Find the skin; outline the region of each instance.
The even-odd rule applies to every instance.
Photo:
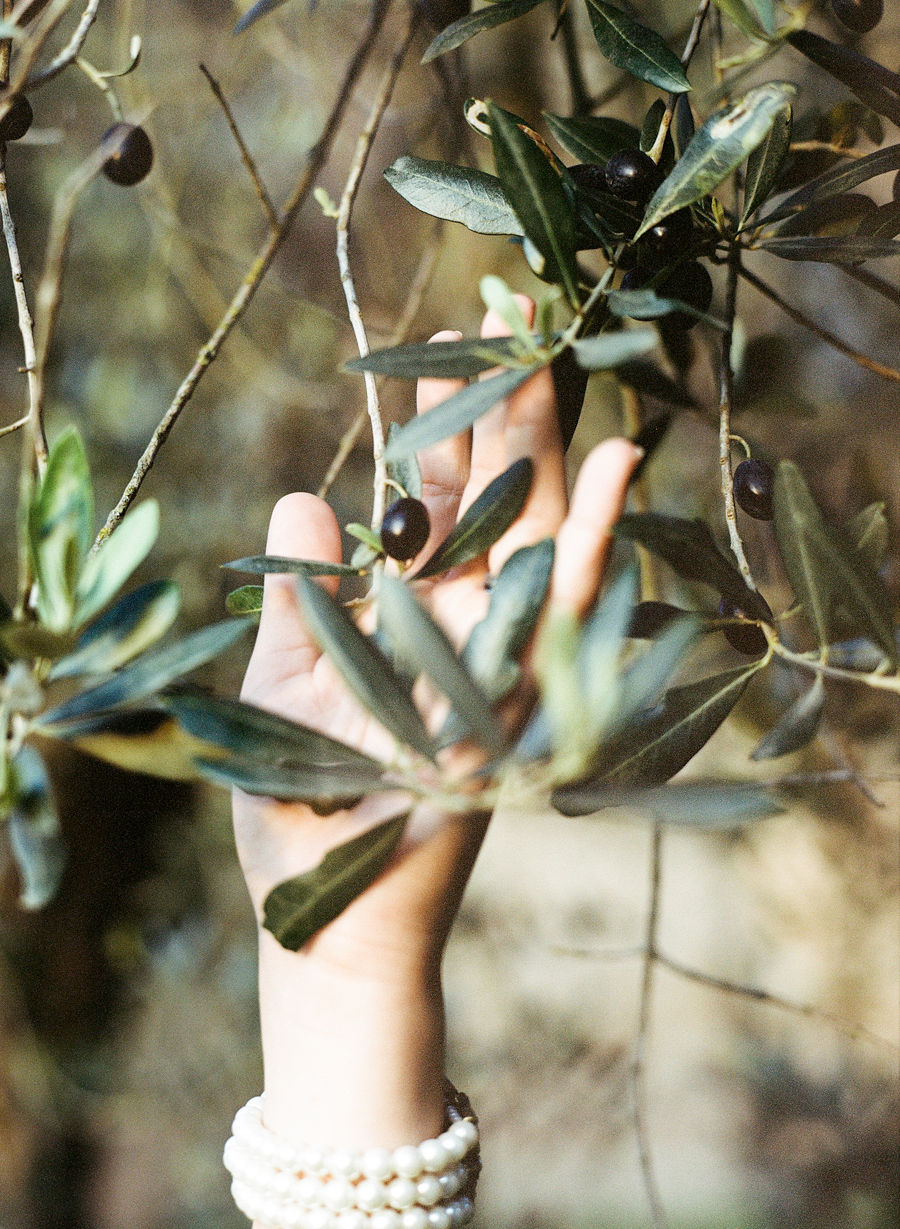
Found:
[[[488,814],[449,815],[423,803],[414,807],[403,843],[386,871],[338,917],[297,953],[288,952],[259,927],[260,992],[267,1126],[292,1142],[361,1148],[421,1141],[441,1130],[443,1114],[444,1020],[439,967],[450,928],[486,830]],[[487,484],[517,458],[528,454],[536,462],[533,489],[520,517],[487,556],[415,589],[457,645],[487,610],[485,582],[517,548],[554,534],[557,543],[549,604],[582,617],[591,607],[600,588],[610,543],[610,529],[622,511],[630,474],[642,454],[625,439],[606,440],[585,459],[569,504],[550,373],[542,370],[466,433],[439,444],[418,458],[433,531],[419,558],[423,561]],[[393,742],[358,706],[305,631],[290,576],[267,576],[261,624],[242,693],[246,700],[314,727],[377,756],[389,757]],[[239,857],[258,919],[267,893],[274,885],[317,864],[328,850],[407,806],[395,796],[368,797],[358,806],[323,819],[301,804],[278,803],[237,793],[233,805]],[[267,552],[339,562],[340,529],[327,503],[299,492],[280,499],[271,518]],[[453,380],[422,380],[418,386],[417,412],[430,410],[461,386]],[[534,691],[525,683],[504,714],[512,727],[522,726]],[[450,749],[447,770],[463,772],[474,764],[472,751]],[[481,333],[496,337],[509,331],[499,318],[488,312]],[[530,322],[535,304],[522,297],[519,303]],[[422,712],[437,721],[435,706],[425,699]],[[431,340],[454,340],[460,334],[444,331]]]

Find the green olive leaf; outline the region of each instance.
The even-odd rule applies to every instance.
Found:
[[[825,691],[822,677],[817,675],[812,685],[781,717],[751,753],[751,759],[758,760],[776,758],[803,748],[814,738],[821,720],[825,701]]]
[[[693,203],[708,195],[734,171],[765,138],[796,91],[796,87],[786,82],[772,82],[756,88],[716,113],[699,128],[679,161],[651,198],[646,213],[635,238],[639,237],[669,214]]]
[[[650,360],[634,359],[615,364],[614,374],[620,382],[647,396],[677,407],[696,408],[697,402],[686,388],[663,372],[663,370]],[[644,446],[642,441],[635,438],[635,442],[640,442]]]
[[[611,63],[641,80],[657,86],[663,90],[677,93],[690,90],[690,85],[680,61],[658,34],[634,21],[619,9],[601,0],[586,0],[593,33],[602,53]]]
[[[754,0],[714,0],[717,7],[726,15],[733,25],[747,37],[758,42],[768,41],[768,36],[773,33],[772,23],[771,4],[768,4],[767,24],[763,25],[762,14],[754,11],[757,6]]]
[[[894,201],[878,207],[861,219],[857,231],[859,236],[887,239],[895,238],[900,232],[900,202]]]
[[[788,34],[787,41],[796,49],[849,88],[864,105],[900,126],[900,77],[877,62],[848,47],[839,45],[807,30],[799,30]]]
[[[609,370],[629,361],[655,347],[659,341],[656,332],[651,329],[624,329],[576,340],[571,344],[579,365],[588,370]]]
[[[347,371],[368,371],[376,374],[405,379],[432,378],[472,378],[493,367],[507,365],[511,359],[518,359],[521,350],[513,337],[485,339],[474,338],[457,341],[436,342],[411,344],[372,351],[365,356],[348,361],[344,366]],[[529,336],[529,348],[533,350],[535,341]]]
[[[363,574],[368,569],[357,566],[275,556],[264,555],[244,558],[220,565],[224,569],[256,574],[295,574],[317,576],[355,576]]]
[[[19,903],[25,910],[38,910],[48,904],[56,894],[66,861],[66,851],[53,798],[50,779],[42,758],[34,748],[25,744],[10,765],[13,804],[8,817],[9,847],[19,871],[21,882]]]
[[[750,589],[737,569],[719,550],[708,527],[704,522],[697,520],[690,521],[655,513],[637,513],[624,515],[613,529],[615,534],[640,543],[664,560],[677,573],[686,579],[709,585],[728,598],[749,617],[772,624],[772,612],[759,592]]]
[[[441,55],[453,50],[483,31],[509,22],[527,13],[544,1],[542,0],[501,0],[473,13],[468,13],[454,22],[436,35],[423,56],[422,63],[427,63]]]
[[[75,601],[74,625],[79,626],[88,621],[112,599],[133,572],[144,560],[157,539],[159,528],[159,507],[156,499],[150,499],[131,510],[98,549],[86,559],[77,583]]]
[[[416,580],[427,578],[469,562],[484,553],[499,540],[520,514],[530,493],[534,469],[532,460],[526,457],[517,461],[495,479],[469,507],[452,531],[414,576]]]
[[[269,892],[264,903],[264,925],[286,949],[297,952],[323,927],[333,920],[385,870],[402,838],[408,814],[384,822],[328,852],[319,864],[311,870],[279,884]]]
[[[660,787],[644,789],[589,783],[558,788],[552,796],[552,805],[565,816],[583,816],[622,806],[659,823],[718,829],[734,828],[746,822],[784,812],[784,805],[771,790],[749,782],[709,781],[674,782]]]
[[[900,144],[895,144],[859,158],[843,162],[812,179],[787,197],[775,208],[759,221],[762,226],[789,216],[812,203],[843,195],[854,188],[879,176],[900,169]]]
[[[41,623],[52,631],[64,631],[70,626],[75,608],[75,593],[79,574],[93,540],[94,500],[86,454],[79,432],[72,426],[60,435],[51,448],[44,477],[34,485],[28,513],[28,537],[32,566],[37,586],[37,610]]]
[[[301,573],[298,577],[297,585],[303,611],[312,637],[329,657],[346,684],[367,711],[398,739],[429,759],[434,759],[434,744],[403,682],[374,643],[361,632],[342,605],[313,580]]]
[[[884,564],[889,544],[889,529],[883,500],[869,505],[844,524],[844,530],[847,536],[855,545],[857,551],[870,569],[877,573]]]
[[[395,483],[410,497],[416,499],[421,499],[422,491],[422,478],[420,468],[415,454],[407,454],[387,463],[387,470],[388,478]],[[391,422],[388,428],[387,442],[391,442],[401,429],[399,424]]]
[[[727,327],[724,323],[677,298],[659,296],[650,286],[633,290],[613,290],[608,293],[607,300],[610,311],[616,316],[642,320],[657,319],[676,311],[685,312],[697,319],[701,319],[722,330]]]
[[[72,652],[55,663],[50,673],[50,679],[89,674],[102,674],[114,671],[155,644],[172,626],[180,607],[180,589],[173,581],[151,581],[124,596],[101,618],[94,622],[79,638]]]
[[[639,129],[621,120],[610,117],[593,116],[581,117],[565,117],[544,111],[544,117],[551,132],[560,145],[581,163],[604,164],[614,154],[623,149],[636,148],[640,134]]]
[[[264,587],[260,585],[244,585],[230,592],[226,597],[225,603],[228,613],[236,616],[245,615],[261,615],[264,592]]]
[[[761,239],[756,246],[788,260],[854,264],[868,260],[900,255],[900,240],[861,237],[857,235],[833,238],[805,237],[774,237]]]
[[[778,175],[789,150],[792,128],[792,106],[786,101],[776,112],[772,125],[767,134],[748,157],[744,185],[744,205],[740,225],[741,229],[768,198],[777,181]]]
[[[474,168],[459,167],[446,162],[432,161],[404,154],[384,171],[384,177],[399,195],[415,208],[432,217],[461,224],[474,233],[493,235],[524,235],[523,227],[506,196],[500,178]]]

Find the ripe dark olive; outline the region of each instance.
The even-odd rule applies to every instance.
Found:
[[[9,109],[0,121],[0,141],[5,142],[15,141],[23,137],[30,128],[33,118],[33,111],[30,103],[25,95],[15,95]]]
[[[857,33],[863,34],[869,32],[879,23],[883,16],[884,6],[883,0],[831,0],[832,7],[835,17],[847,28]]]
[[[696,260],[679,266],[660,280],[656,287],[656,294],[662,298],[676,298],[701,312],[707,312],[711,303],[713,291],[712,279],[706,267]],[[670,325],[686,330],[693,328],[698,322],[698,318],[686,312],[678,311],[669,314],[666,318]]]
[[[572,165],[568,169],[568,173],[574,181],[576,187],[588,193],[607,192],[607,187],[604,169],[601,165],[590,163]]]
[[[147,133],[140,127],[123,121],[112,126],[103,137],[102,146],[109,149],[110,153],[102,167],[103,172],[110,181],[121,186],[132,186],[143,180],[149,173],[153,164],[153,148]]]
[[[607,162],[604,169],[606,188],[611,194],[627,201],[646,203],[662,181],[664,177],[656,163],[645,153],[638,149],[623,149],[612,156]]]
[[[690,238],[693,230],[693,220],[689,209],[683,208],[669,215],[647,231],[638,242],[640,263],[657,268],[661,268],[684,253],[684,249]]]
[[[739,464],[733,473],[733,490],[735,501],[751,517],[761,520],[771,520],[773,516],[773,503],[774,471],[766,462],[750,457]]]
[[[428,512],[425,506],[420,500],[409,497],[402,497],[389,507],[383,519],[380,535],[382,546],[386,555],[400,561],[407,561],[415,557],[424,546],[428,538],[430,530],[430,522]]]
[[[747,621],[746,625],[740,624],[729,625],[721,629],[728,643],[737,651],[748,656],[759,657],[766,651],[768,644],[765,634],[757,624]],[[719,614],[721,618],[742,618],[743,614],[728,598],[722,597],[719,606]]]

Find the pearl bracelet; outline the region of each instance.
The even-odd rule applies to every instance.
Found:
[[[233,1179],[231,1192],[239,1209],[253,1220],[272,1229],[459,1229],[470,1221],[474,1212],[473,1196],[480,1167],[477,1124],[467,1099],[449,1085],[446,1106],[447,1128],[440,1136],[417,1145],[403,1145],[395,1149],[371,1148],[360,1153],[345,1149],[297,1148],[274,1134],[263,1123],[263,1097],[254,1097],[235,1116],[232,1136],[225,1145],[223,1160]]]

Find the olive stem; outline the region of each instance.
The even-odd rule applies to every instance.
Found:
[[[16,70],[11,79],[5,101],[11,100],[12,96],[22,91],[26,84],[31,84],[29,74],[44,45],[66,13],[72,6],[72,0],[51,0],[46,8],[42,11],[28,37],[19,47],[16,62]],[[20,0],[10,15],[10,20],[15,23],[26,9],[30,0]]]
[[[217,357],[223,344],[248,307],[302,206],[309,195],[320,171],[327,160],[356,83],[371,54],[390,7],[392,0],[375,0],[369,11],[368,24],[348,67],[322,133],[307,155],[305,166],[284,208],[278,229],[268,235],[212,334],[200,348],[193,364],[155,430],[119,500],[97,535],[92,551],[96,551],[122,520],[135,498],[159,451],[206,372]]]
[[[211,89],[222,110],[258,197],[267,215],[272,231],[277,230],[279,223],[278,215],[270,196],[262,180],[257,166],[245,143],[220,85],[204,64],[200,63],[199,68],[206,78]]]
[[[741,270],[741,249],[734,245],[729,254],[725,317],[726,329],[723,336],[721,352],[719,415],[719,454],[720,474],[725,516],[731,548],[741,573],[750,589],[755,591],[757,587],[747,561],[737,524],[731,463],[731,415],[733,403],[733,385],[734,381],[731,355],[735,315],[738,277]]]
[[[109,78],[88,61],[79,55],[75,57],[75,64],[104,95],[109,105],[114,118],[118,124],[124,122],[124,115],[116,93],[110,84]]]
[[[838,667],[831,666],[817,659],[793,652],[784,646],[780,641],[773,639],[769,641],[773,652],[786,661],[817,674],[863,685],[882,690],[892,691],[900,694],[900,674],[886,675],[875,672],[862,673]]]
[[[77,58],[96,19],[101,0],[88,0],[85,9],[69,42],[48,65],[28,78],[26,84],[28,90],[44,84],[57,76]]]
[[[698,44],[700,35],[710,4],[712,0],[700,0],[681,60],[682,66],[687,69]],[[678,95],[670,92],[655,141],[648,153],[654,162],[659,162],[664,144],[671,126]]]
[[[358,137],[354,155],[338,209],[337,225],[337,256],[341,282],[359,354],[362,358],[369,353],[369,345],[360,309],[349,256],[350,219],[359,186],[375,136],[390,100],[405,58],[418,27],[418,11],[410,7],[407,14],[406,26],[385,72],[368,118]],[[373,456],[375,469],[372,520],[372,527],[376,532],[384,517],[387,468],[384,459],[385,438],[375,377],[372,372],[364,372],[366,399],[373,440]]]

